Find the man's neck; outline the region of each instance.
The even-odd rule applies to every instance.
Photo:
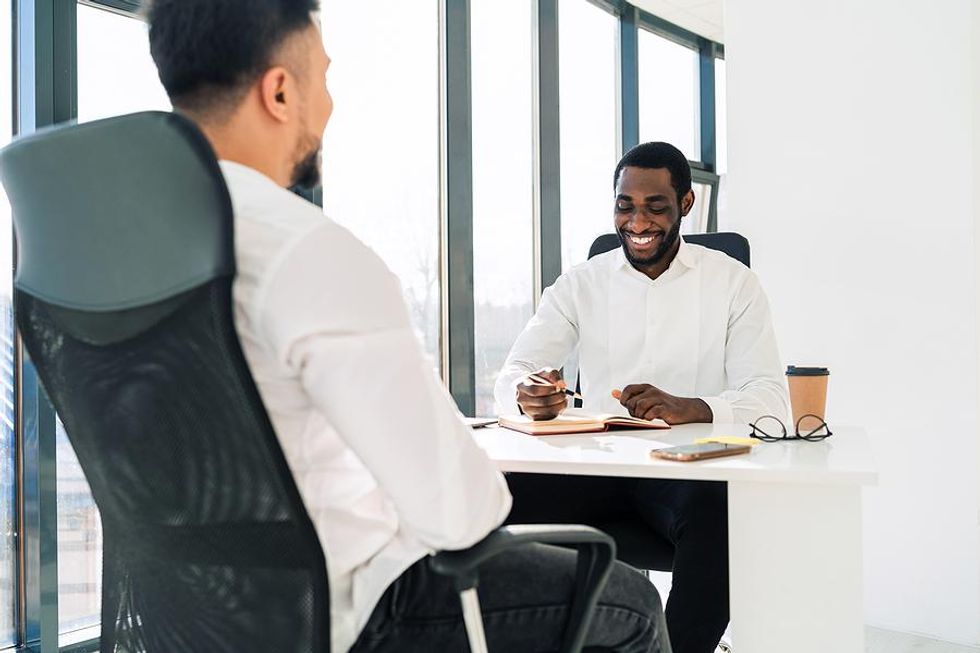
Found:
[[[253,128],[244,121],[232,118],[221,125],[199,120],[194,120],[210,143],[218,159],[231,161],[256,170],[283,187],[289,187],[291,171],[277,156],[270,156],[275,148],[269,147],[255,136],[262,131]]]

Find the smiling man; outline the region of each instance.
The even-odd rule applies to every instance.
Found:
[[[664,142],[644,143],[627,152],[614,171],[614,226],[623,247],[597,256],[563,274],[543,295],[537,312],[514,344],[494,389],[501,413],[522,411],[536,419],[552,418],[567,406],[566,395],[553,387],[528,381],[530,372],[559,382],[560,369],[577,349],[585,409],[621,413],[678,424],[697,422],[748,423],[767,413],[786,420],[788,401],[767,300],[753,272],[725,254],[683,242],[680,225],[694,203],[689,163],[678,149]],[[715,649],[728,621],[727,494],[723,483],[514,474],[507,477],[515,503],[509,521],[605,523],[619,519],[640,519],[675,546],[673,584],[665,612],[674,653],[707,653]]]

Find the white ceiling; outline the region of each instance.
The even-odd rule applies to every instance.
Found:
[[[724,29],[723,0],[629,0],[632,4],[648,12],[697,34],[718,42],[724,43]]]

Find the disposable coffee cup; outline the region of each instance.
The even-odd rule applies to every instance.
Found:
[[[822,367],[803,367],[791,365],[787,367],[786,374],[789,387],[791,406],[794,425],[798,423],[801,417],[805,415],[815,415],[824,421],[829,374],[829,369]]]

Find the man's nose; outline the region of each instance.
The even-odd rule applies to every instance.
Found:
[[[651,225],[652,221],[647,217],[644,211],[640,208],[634,208],[629,215],[629,219],[626,224],[631,227],[637,232],[641,232]]]

